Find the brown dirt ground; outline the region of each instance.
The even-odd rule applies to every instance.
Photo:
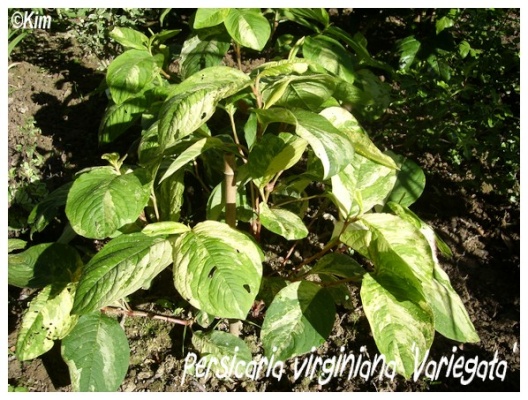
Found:
[[[459,379],[441,377],[437,382],[422,377],[415,382],[398,377],[393,381],[376,377],[370,379],[338,377],[323,386],[318,384],[317,379],[301,378],[294,380],[293,367],[289,364],[282,379],[240,380],[224,381],[216,379],[188,378],[180,384],[185,353],[192,351],[188,333],[183,327],[149,319],[127,318],[123,322],[129,341],[132,355],[128,374],[120,389],[124,391],[423,391],[520,391],[520,272],[519,209],[502,203],[492,196],[467,192],[460,183],[464,178],[450,177],[440,155],[427,154],[413,157],[422,165],[428,176],[427,190],[413,209],[434,227],[455,253],[452,259],[442,259],[443,266],[464,302],[481,338],[480,344],[460,345],[438,336],[431,349],[431,359],[438,360],[443,356],[451,357],[453,346],[457,347],[457,355],[491,361],[497,351],[498,358],[507,362],[506,380],[475,379],[468,385],[462,385]],[[69,180],[74,172],[98,162],[103,150],[95,147],[98,125],[107,102],[102,95],[87,96],[99,86],[102,76],[96,69],[96,61],[82,52],[67,35],[38,32],[34,41],[25,44],[12,60],[21,62],[9,70],[9,167],[18,165],[21,156],[15,149],[16,144],[26,141],[20,128],[31,116],[40,132],[37,136],[38,151],[47,158],[42,177],[50,191]],[[70,391],[69,376],[58,345],[50,352],[32,361],[20,362],[13,355],[20,318],[27,303],[28,291],[9,287],[8,381],[11,385],[25,387],[32,391]],[[376,354],[375,346],[357,296],[352,300],[351,309],[339,308],[333,332],[324,346],[317,350],[317,354],[327,358],[338,354],[340,346],[345,345],[348,352],[359,354],[361,346],[366,346],[371,358]],[[133,300],[133,307],[149,311],[167,312],[145,292]],[[164,284],[168,279],[162,275],[154,281],[153,294],[168,299],[178,298],[174,289]],[[260,352],[255,329],[246,323],[243,336],[255,353]],[[351,293],[358,294],[354,287]]]

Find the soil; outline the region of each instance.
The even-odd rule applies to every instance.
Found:
[[[370,378],[338,376],[322,386],[315,377],[293,377],[294,366],[288,362],[281,380],[271,377],[253,381],[249,379],[220,380],[215,377],[203,378],[187,377],[181,382],[185,356],[193,351],[187,329],[180,325],[143,318],[126,318],[122,320],[131,348],[130,370],[119,390],[136,392],[185,391],[520,391],[520,231],[519,208],[491,195],[467,190],[462,183],[467,177],[454,176],[440,154],[413,154],[413,149],[405,149],[406,154],[421,164],[427,176],[426,192],[412,208],[440,234],[454,252],[452,259],[442,258],[440,262],[463,301],[481,339],[477,344],[459,344],[437,335],[431,349],[430,359],[437,360],[454,355],[489,362],[495,358],[506,363],[504,380],[475,378],[468,384],[442,373],[438,379],[430,379],[422,375],[415,381],[396,377],[392,380],[377,374]],[[46,158],[42,179],[50,191],[70,180],[74,173],[86,167],[101,163],[100,156],[105,151],[96,145],[98,126],[107,103],[104,94],[95,93],[104,75],[97,70],[98,60],[88,55],[75,44],[74,38],[59,32],[35,31],[34,40],[24,42],[11,59],[19,64],[9,69],[9,91],[8,126],[9,168],[18,165],[23,157],[15,147],[28,142],[22,129],[29,118],[33,118],[38,131],[35,139],[39,153]],[[48,353],[32,361],[20,362],[14,356],[18,325],[32,292],[9,287],[8,383],[14,387],[24,387],[32,391],[71,391],[68,370],[61,358],[59,343]],[[345,346],[347,352],[375,359],[376,348],[355,287],[350,287],[354,296],[347,308],[340,307],[331,337],[314,354],[326,359],[339,354],[341,346]],[[154,287],[135,296],[131,303],[134,309],[162,313],[170,311],[152,297],[168,299],[177,307],[177,292],[165,283],[172,280],[163,273],[153,283]],[[255,354],[259,353],[258,335],[252,325],[244,324],[243,336]],[[269,248],[268,253],[270,260],[284,255],[281,248]],[[388,148],[397,147],[399,143],[385,143]],[[36,241],[46,239],[37,234],[32,239]],[[260,324],[257,311],[253,322]],[[365,345],[366,353],[360,351]]]

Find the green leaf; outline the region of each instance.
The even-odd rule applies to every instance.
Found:
[[[372,67],[381,69],[386,71],[392,74],[392,68],[388,64],[378,61],[371,57],[366,47],[362,37],[358,36],[351,37],[345,30],[336,26],[330,26],[325,30],[325,34],[330,37],[341,40],[349,46],[357,55],[362,63]]]
[[[354,150],[359,154],[375,162],[390,168],[399,169],[397,163],[389,156],[381,152],[371,140],[368,135],[360,125],[356,118],[346,110],[341,107],[331,107],[323,110],[320,114],[330,121],[333,125],[342,132],[348,135],[354,146]]]
[[[396,203],[388,203],[389,207],[401,218],[409,222],[419,229],[423,237],[428,243],[432,253],[434,263],[433,276],[433,280],[426,280],[422,282],[425,295],[434,312],[435,318],[435,329],[444,336],[450,339],[462,342],[479,342],[479,337],[460,298],[451,285],[449,278],[442,269],[436,255],[438,244],[440,240],[431,227],[424,222],[410,210]]]
[[[210,67],[217,66],[221,64],[223,58],[229,49],[230,45],[230,39],[221,35],[214,36],[211,38],[202,39],[199,35],[197,35],[185,41],[180,56],[181,74],[182,80],[205,68]]]
[[[309,61],[304,59],[297,58],[292,60],[285,60],[273,61],[267,62],[258,66],[257,69],[259,72],[258,74],[260,78],[267,77],[272,77],[282,75],[290,75],[294,74],[298,75],[302,75],[308,71],[310,67],[314,65],[313,63]]]
[[[213,330],[208,332],[197,331],[193,333],[192,340],[192,345],[202,354],[201,362],[206,362],[219,379],[231,377],[229,372],[233,372],[235,376],[244,376],[246,367],[252,360],[252,354],[247,344],[240,338],[225,332]],[[225,368],[224,366],[231,366],[233,362],[237,364],[238,369]]]
[[[261,287],[258,295],[256,300],[261,300],[268,306],[270,305],[277,294],[290,283],[290,282],[283,278],[276,276],[272,276],[268,277],[264,276],[262,279]]]
[[[158,45],[164,43],[168,40],[179,34],[181,31],[181,29],[173,29],[171,30],[163,30],[155,34],[151,37],[150,42]],[[161,45],[160,48],[162,48]]]
[[[156,200],[158,204],[158,208],[161,221],[172,221],[179,222],[181,210],[184,202],[185,186],[184,178],[185,180],[185,169],[181,169],[169,178],[165,180],[160,184],[156,194]]]
[[[391,103],[390,88],[386,83],[382,82],[380,78],[368,69],[362,69],[357,71],[356,81],[353,83],[362,89],[364,94],[362,96],[365,107],[356,107],[355,111],[368,120],[372,121],[382,116]]]
[[[245,88],[251,83],[250,78],[243,72],[234,68],[223,66],[215,66],[202,69],[188,78],[178,85],[173,85],[169,95],[174,96],[187,93],[188,94],[200,89],[214,87],[218,94],[219,100],[233,95]]]
[[[322,116],[309,111],[298,109],[291,111],[287,109],[278,107],[273,107],[272,109],[264,110],[255,110],[261,123],[265,125],[276,122],[280,122],[296,126],[295,132],[297,135],[306,140],[313,150],[316,156],[320,159],[324,172],[322,179],[326,179],[338,173],[348,165],[354,154],[354,148],[349,138],[343,133],[334,127],[327,119]]]
[[[246,141],[248,148],[251,149],[256,141],[257,135],[258,123],[257,116],[255,113],[251,113],[248,118],[244,126],[244,137]]]
[[[22,252],[8,255],[8,284],[19,287],[40,288],[50,284],[66,284],[75,280],[78,273],[83,265],[82,261],[77,251],[72,247],[68,245],[60,243],[46,243],[33,246]]]
[[[338,173],[348,165],[354,154],[353,144],[346,134],[337,129],[323,116],[302,110],[295,110],[293,113],[297,120],[296,134],[306,140],[322,163],[324,171],[324,180]]]
[[[319,35],[315,37],[307,36],[304,41],[302,50],[305,58],[324,67],[326,70],[348,82],[353,83],[355,79],[354,65],[350,52],[345,49],[337,40],[324,35]]]
[[[337,174],[331,177],[332,186],[330,195],[338,209],[340,217],[345,221],[353,212],[357,212],[359,209],[356,203],[358,199],[356,191],[357,183],[357,179],[354,167],[350,164]]]
[[[219,101],[240,91],[250,83],[249,77],[243,73],[232,68],[219,66],[205,69],[191,76],[181,84],[176,86],[171,96],[164,104],[160,112],[159,133],[159,142],[162,149],[167,149],[202,126],[214,113]]]
[[[384,166],[374,162],[364,157],[356,155],[354,164],[357,182],[356,187],[357,193],[361,196],[362,212],[364,213],[370,210],[376,205],[384,205],[394,185],[396,178],[396,170]]]
[[[324,343],[332,329],[335,317],[335,308],[333,300],[326,290],[312,282],[303,281],[290,284],[279,292],[267,310],[261,332],[261,339],[266,357],[274,356],[276,360],[284,360],[310,352],[313,347],[317,347]]]
[[[287,210],[278,208],[270,209],[266,203],[260,203],[260,212],[259,217],[262,224],[265,228],[289,240],[296,240],[306,238],[309,232],[301,218],[295,214]]]
[[[435,24],[436,28],[436,33],[437,35],[442,32],[442,31],[451,27],[454,26],[454,20],[446,16],[445,15],[444,17],[437,19]]]
[[[107,392],[116,391],[123,381],[129,367],[130,352],[127,337],[117,321],[100,313],[93,313],[79,317],[78,323],[72,331],[62,342],[61,350],[62,356],[68,367],[73,391],[82,392]]]
[[[355,216],[366,213],[372,209],[375,205],[384,205],[394,185],[396,177],[396,171],[392,169],[372,161],[356,153],[352,162],[336,175],[332,176],[332,181],[331,198],[338,207],[341,217],[345,219],[350,216]]]
[[[99,309],[134,292],[143,287],[149,285],[151,280],[172,262],[172,247],[169,241],[163,236],[151,237],[140,232],[120,236],[107,243],[90,261],[85,267],[80,279],[72,312],[76,314],[86,314]]]
[[[225,146],[225,144],[221,139],[212,137],[208,137],[199,140],[190,146],[185,150],[172,162],[163,175],[160,180],[160,183],[166,179],[203,153],[204,152],[212,148],[221,148]]]
[[[357,226],[349,225],[340,238],[345,243],[373,262],[376,267],[382,271],[388,268],[398,269],[403,273],[407,271],[416,277],[417,286],[421,287],[421,282],[427,282],[432,280],[434,263],[432,252],[428,242],[414,224],[395,215],[382,213],[363,214],[361,221],[367,227],[359,230]]]
[[[32,300],[22,320],[21,326],[18,332],[16,347],[16,356],[20,361],[31,360],[49,351],[53,346],[55,340],[60,340],[68,334],[77,321],[77,317],[70,314],[73,302],[74,287],[72,285],[64,286],[60,289],[55,285],[48,285]]]
[[[120,136],[134,124],[141,116],[146,107],[145,100],[142,98],[130,98],[126,101],[119,104],[114,104],[107,108],[99,127],[99,144],[107,144],[112,142]]]
[[[274,107],[270,109],[257,109],[253,110],[257,116],[260,123],[267,127],[269,124],[278,122],[288,124],[295,126],[297,125],[297,119],[290,110],[283,108],[278,107]]]
[[[154,78],[158,72],[163,60],[161,54],[153,56],[146,50],[128,50],[116,58],[110,65],[106,76],[106,80],[113,100],[116,104],[120,104],[130,98],[138,95]]]
[[[212,221],[205,221],[196,225],[191,232],[184,233],[176,241],[174,245],[174,264],[173,269],[175,286],[180,293],[191,305],[210,314],[220,317],[229,318],[244,319],[249,311],[258,292],[261,283],[263,254],[257,245],[247,236],[223,223]]]
[[[146,167],[150,164],[156,164],[155,170],[157,170],[161,156],[159,149],[158,136],[158,128],[159,120],[157,120],[145,131],[142,132],[141,140],[138,147],[138,156],[140,165]]]
[[[434,279],[431,283],[432,287],[430,291],[426,286],[426,292],[429,302],[432,306],[435,317],[435,328],[439,333],[448,338],[463,343],[478,343],[480,339],[461,299],[451,285],[449,277],[442,269],[438,263],[435,263],[434,274]]]
[[[399,63],[400,69],[404,71],[408,71],[412,65],[421,47],[421,42],[413,36],[410,36],[405,38],[398,42],[397,47],[400,54],[400,58]]]
[[[127,49],[147,50],[147,46],[148,40],[147,36],[142,33],[130,28],[122,27],[115,27],[110,31],[109,36]]]
[[[224,20],[229,10],[225,8],[199,8],[196,12],[193,25],[194,29],[200,29],[207,28],[221,24]]]
[[[44,230],[47,225],[58,215],[59,209],[65,206],[68,193],[73,183],[69,182],[50,193],[39,203],[32,210],[28,218],[28,223],[31,227],[31,235],[36,232],[40,232]]]
[[[309,28],[314,29],[313,21],[316,21],[322,24],[326,27],[329,25],[329,16],[327,12],[324,8],[285,8],[281,10],[285,17],[292,21],[296,22]]]
[[[460,55],[462,59],[466,58],[469,53],[471,50],[471,45],[465,40],[463,40],[459,45],[459,55]]]
[[[393,189],[387,201],[395,202],[407,207],[413,204],[421,195],[425,187],[425,175],[422,169],[415,163],[412,160],[402,156],[394,155],[394,159],[399,164],[400,169],[397,173]]]
[[[20,250],[25,248],[27,244],[27,242],[21,239],[9,238],[8,241],[8,253],[10,253],[16,250]]]
[[[270,36],[271,32],[270,22],[260,13],[262,12],[258,9],[235,9],[231,8],[228,12],[223,23],[231,37],[240,45],[246,47],[259,51],[264,48]]]
[[[148,236],[173,235],[180,234],[188,231],[191,229],[186,225],[178,222],[170,221],[164,221],[162,222],[157,222],[149,224],[143,228],[142,233]]]
[[[433,313],[417,287],[406,279],[405,273],[392,269],[378,273],[374,276],[366,274],[363,278],[360,294],[364,310],[371,327],[373,336],[379,351],[385,356],[386,360],[394,362],[396,367],[396,371],[409,379],[414,372],[415,366],[415,352],[417,348],[422,355],[429,349],[434,337],[434,320]]]
[[[111,167],[98,167],[79,176],[74,182],[68,196],[66,207],[66,213],[75,232],[87,238],[102,239],[110,236],[123,226],[136,220],[149,200],[152,181],[147,170],[139,168],[122,176]]]
[[[252,177],[260,188],[264,188],[278,172],[286,170],[290,168],[300,160],[308,143],[304,139],[286,132],[276,135],[264,135],[252,148],[248,158],[248,168]]]
[[[265,108],[268,108],[274,104],[288,108],[293,108],[298,107],[312,111],[319,111],[321,105],[333,95],[335,85],[335,81],[330,75],[311,75],[309,76],[288,76],[277,81],[270,85],[266,86],[262,92]]]
[[[431,54],[426,60],[429,65],[434,72],[442,79],[446,82],[450,81],[451,75],[451,67],[445,62],[441,59],[438,58],[435,54]]]
[[[333,276],[344,279],[354,280],[360,282],[366,271],[359,263],[347,255],[339,253],[330,253],[319,259],[316,264],[309,272],[310,275],[313,274]]]

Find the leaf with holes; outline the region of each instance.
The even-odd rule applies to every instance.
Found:
[[[78,287],[72,312],[76,314],[86,314],[99,309],[134,292],[144,286],[149,284],[152,279],[172,262],[172,247],[169,241],[163,236],[150,237],[140,232],[120,236],[107,243],[90,261],[84,268]]]
[[[22,361],[34,359],[50,350],[53,346],[55,340],[60,340],[68,334],[77,321],[77,317],[69,315],[73,304],[74,286],[70,284],[66,286],[50,285],[46,286],[31,302],[22,320],[21,326],[18,334],[16,346],[16,355],[18,359]]]
[[[140,168],[122,175],[117,172],[111,167],[97,167],[81,175],[75,180],[67,198],[66,213],[75,232],[84,237],[96,239],[104,239],[114,234],[119,228],[136,220],[149,201],[152,179],[146,169]]]
[[[262,274],[262,267],[263,255],[258,246],[246,235],[230,227],[226,224],[214,221],[206,221],[198,224],[189,232],[183,234],[174,242],[174,264],[173,269],[175,286],[182,296],[195,307],[218,317],[245,319],[259,290]]]
[[[284,360],[310,352],[313,347],[317,347],[324,343],[331,331],[334,323],[335,313],[335,306],[332,298],[327,291],[316,284],[308,281],[302,281],[288,285],[278,293],[268,309],[263,323],[260,337],[267,357],[274,356],[276,360]]]
[[[205,68],[220,65],[230,46],[230,38],[226,35],[217,34],[211,37],[202,38],[199,34],[185,41],[180,56],[181,74],[183,80]]]
[[[69,335],[63,339],[61,349],[62,357],[68,366],[73,391],[80,392],[105,392],[116,391],[123,381],[128,369],[130,356],[130,349],[125,333],[117,321],[100,313],[92,313],[80,317],[76,325]]]
[[[110,143],[120,136],[133,125],[136,121],[140,119],[142,112],[145,111],[147,105],[143,97],[133,97],[119,104],[114,104],[107,108],[104,115],[99,128],[99,142],[102,144]]]

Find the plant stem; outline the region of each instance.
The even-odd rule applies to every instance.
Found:
[[[235,228],[236,224],[236,191],[237,193],[235,174],[236,165],[235,158],[234,154],[226,153],[224,156],[224,175],[225,179],[224,184],[224,196],[226,209],[225,214],[225,221],[230,227]]]
[[[242,145],[241,144],[237,133],[236,126],[234,118],[234,112],[230,112],[228,113],[231,125],[234,140],[238,148],[240,154],[245,162],[247,162],[246,159],[246,155],[244,154],[244,150]]]
[[[226,209],[225,216],[225,221],[231,228],[235,228],[236,224],[236,197],[237,191],[235,175],[236,165],[235,155],[231,153],[224,153],[224,173],[225,179],[224,183],[225,189],[224,196]],[[239,336],[242,328],[242,322],[239,320],[235,320],[229,319],[229,329],[230,333],[236,336]]]
[[[295,271],[299,271],[302,267],[309,264],[315,260],[319,259],[320,258],[334,247],[340,243],[338,236],[326,244],[323,249],[317,253],[303,260],[295,269]],[[304,273],[299,276],[293,278],[293,281],[297,281],[301,279],[308,274]]]
[[[235,43],[235,51],[237,59],[238,68],[241,72],[242,71],[241,54],[241,49],[239,44],[237,43]]]
[[[171,75],[166,72],[162,69],[160,69],[160,74],[165,77],[165,78],[170,80],[172,78]]]
[[[324,197],[324,195],[311,195],[313,196],[302,197],[297,199],[287,200],[286,201],[275,204],[276,207],[282,206],[288,204],[297,202],[302,201],[310,200],[316,198]]]
[[[116,315],[130,317],[143,317],[172,323],[187,326],[193,325],[193,320],[184,320],[164,315],[149,312],[134,310],[127,310],[119,308],[111,307],[108,306],[101,309],[102,312],[106,314]]]

